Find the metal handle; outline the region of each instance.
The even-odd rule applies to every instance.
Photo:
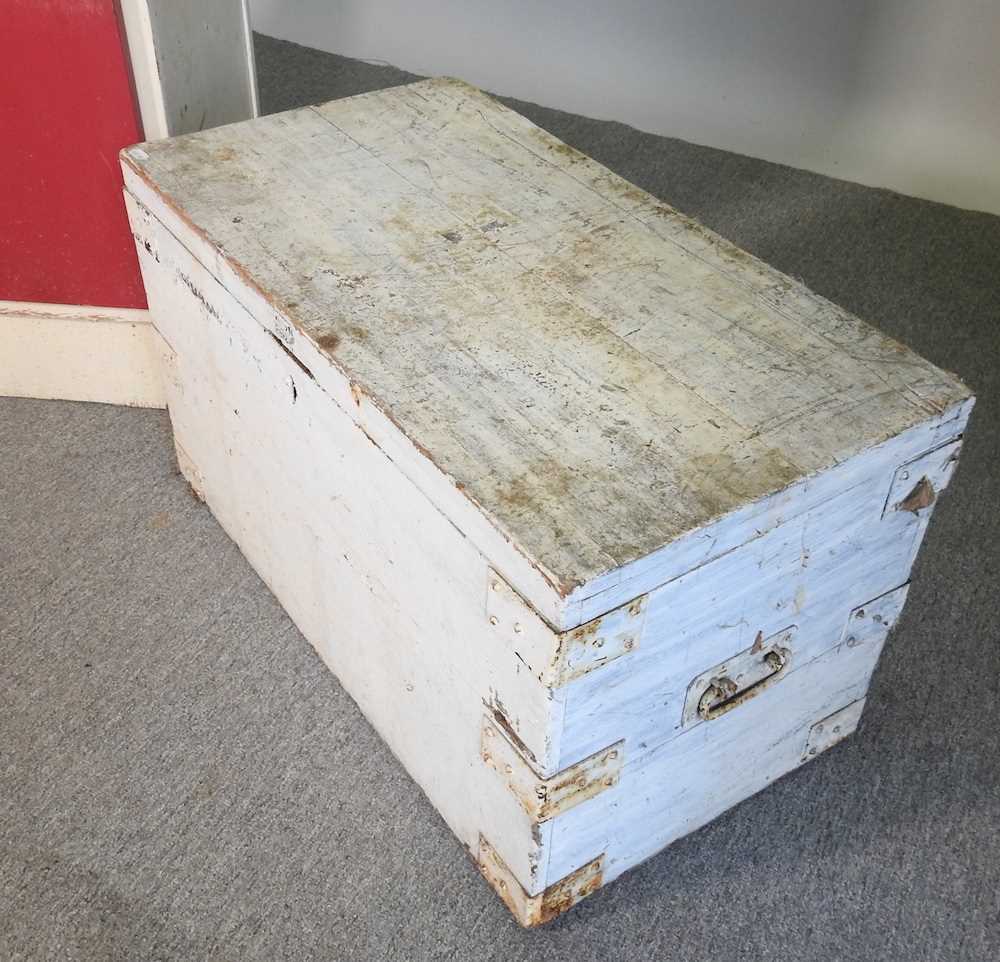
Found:
[[[697,714],[704,720],[715,719],[753,698],[780,677],[788,665],[790,653],[788,649],[774,647],[740,672],[736,682],[728,675],[713,677],[698,702]]]

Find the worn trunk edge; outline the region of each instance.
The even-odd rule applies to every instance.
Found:
[[[490,843],[480,835],[477,864],[481,872],[500,897],[519,924],[528,929],[545,924],[567,911],[580,901],[601,887],[603,883],[604,853],[598,856],[536,895],[528,895]]]

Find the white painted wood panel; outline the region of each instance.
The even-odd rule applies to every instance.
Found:
[[[566,686],[563,730],[560,739],[559,768],[613,741],[621,731],[629,731],[631,753],[679,734],[686,685],[703,670],[750,646],[758,635],[765,638],[790,626],[797,626],[792,658],[796,664],[807,661],[840,642],[849,610],[906,582],[928,519],[928,512],[883,511],[894,474],[894,465],[906,461],[915,444],[926,444],[928,431],[915,431],[914,436],[898,438],[881,457],[866,455],[853,468],[858,483],[824,500],[820,505],[659,587],[649,595],[644,627],[632,654]]]
[[[182,466],[198,466],[194,484],[226,530],[460,838],[475,851],[482,826],[490,825],[489,839],[527,889],[533,885],[530,856],[535,847],[529,819],[479,759],[480,725],[488,701],[503,706],[506,718],[542,766],[546,764],[550,728],[559,720],[551,711],[551,695],[509,650],[496,644],[484,610],[488,563],[458,530],[397,470],[391,461],[183,247],[130,197],[129,216],[139,240],[140,263],[158,325],[172,351],[168,366],[167,396]]]
[[[436,80],[288,113],[125,153],[133,191],[145,180],[199,227],[202,243],[232,263],[302,344],[310,342],[341,378],[378,406],[455,484],[444,510],[453,515],[458,494],[474,502],[572,604],[599,592],[625,565],[636,564],[681,536],[871,447],[965,400],[970,393],[955,379],[675,212],[465,84]],[[568,628],[574,615],[562,606],[553,624]]]
[[[539,924],[854,730],[879,652],[905,598],[910,568],[937,498],[950,481],[973,400],[961,383],[456,81],[434,81],[125,152],[126,199],[155,322],[170,348],[167,390],[180,463],[185,474],[435,805],[522,924]]]
[[[467,497],[456,497],[454,480],[440,470],[434,458],[405,435],[377,400],[365,396],[352,381],[330,363],[328,357],[284,317],[239,265],[229,260],[187,217],[160,196],[155,188],[126,165],[123,169],[127,188],[126,197],[133,197],[150,210],[183,241],[199,262],[231,292],[250,314],[302,363],[319,385],[392,460],[407,478],[450,518],[524,597],[529,598],[541,617],[554,626],[561,624],[562,604],[546,574]]]
[[[807,752],[806,735],[811,724],[863,697],[887,636],[896,622],[907,593],[906,585],[857,604],[844,603],[845,591],[833,591],[799,616],[789,672],[770,688],[716,720],[680,725],[686,686],[701,668],[742,649],[725,639],[707,653],[698,641],[716,641],[716,634],[685,639],[673,652],[665,653],[652,684],[663,705],[642,704],[649,714],[619,711],[615,730],[632,732],[625,746],[623,771],[616,787],[588,803],[586,811],[568,813],[556,821],[551,847],[550,870],[556,878],[594,857],[586,854],[603,832],[609,867],[613,876],[708,821],[800,763]],[[633,682],[649,667],[636,664]],[[739,599],[729,611],[743,612]],[[678,632],[670,640],[685,638]]]
[[[820,507],[838,495],[874,483],[881,475],[887,484],[895,466],[961,435],[973,407],[972,399],[962,402],[856,457],[795,483],[777,494],[734,511],[711,526],[688,533],[643,559],[622,567],[591,583],[592,595],[576,590],[567,599],[566,619],[570,624],[584,622],[640,593],[651,590],[729,553],[806,512]]]
[[[853,647],[841,644],[797,670],[755,698],[726,715],[698,725],[631,763],[628,752],[617,786],[561,816],[554,822],[547,871],[549,878],[559,878],[591,860],[598,853],[605,852],[605,882],[612,879],[757,792],[807,760],[809,732],[814,723],[864,697],[881,648],[881,639]]]
[[[615,787],[555,820],[550,846],[549,874],[556,879],[587,863],[597,851],[605,853],[605,879],[610,880],[678,838],[693,831],[852,733],[861,715],[860,706],[887,636],[896,622],[908,591],[905,586],[846,611],[836,602],[826,601],[837,643],[793,670],[771,687],[722,717],[685,727],[677,737],[668,737],[640,752],[626,750],[624,767]],[[814,725],[846,709],[823,735],[813,731]]]

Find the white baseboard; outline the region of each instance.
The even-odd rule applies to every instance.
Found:
[[[165,406],[161,372],[166,348],[150,322],[148,310],[0,301],[0,395],[97,402],[160,408]]]

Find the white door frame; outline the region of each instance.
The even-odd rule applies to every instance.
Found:
[[[209,118],[205,126],[215,126],[211,118],[221,108],[223,118],[216,122],[230,122],[259,116],[259,104],[248,0],[129,0],[119,0],[145,139],[153,140],[201,129],[203,117]],[[187,57],[219,59],[219,35],[238,38],[243,57],[237,58],[227,49],[233,69],[226,73],[225,84],[200,85],[197,77],[183,78],[160,67],[180,43]],[[191,80],[180,89],[180,79]]]

